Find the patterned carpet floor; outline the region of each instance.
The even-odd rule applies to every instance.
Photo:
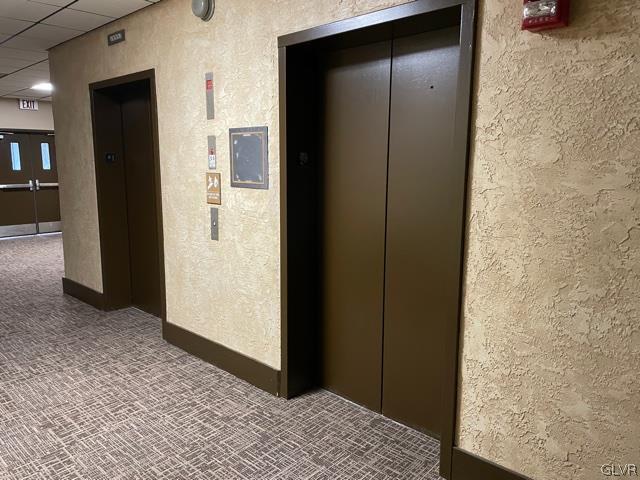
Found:
[[[322,390],[290,401],[274,397],[162,341],[160,320],[131,308],[106,314],[61,293],[63,266],[61,236],[50,236],[0,240],[0,480],[53,479],[57,480],[80,479],[261,479],[438,479],[439,443],[424,435]]]

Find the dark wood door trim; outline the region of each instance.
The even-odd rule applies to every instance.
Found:
[[[255,386],[277,397],[279,390],[279,384],[280,372],[273,368],[213,341],[207,339],[171,323],[165,323],[163,327],[163,337],[166,341],[199,358],[218,367]]]
[[[294,247],[288,240],[288,232],[296,226],[287,222],[288,202],[287,186],[288,150],[289,131],[287,121],[287,72],[290,47],[351,32],[355,32],[374,26],[384,27],[388,23],[432,12],[436,13],[454,7],[460,8],[460,57],[455,122],[454,157],[468,165],[472,80],[474,59],[477,0],[419,0],[402,5],[279,37],[280,152],[281,264],[281,302],[282,362],[280,395],[289,398],[297,393],[290,383],[289,350],[296,339],[291,337],[292,331],[289,325],[288,310],[289,304],[295,300],[289,293],[288,272],[289,266],[288,255],[289,249]],[[462,297],[462,283],[465,260],[467,185],[465,185],[463,202],[465,209],[462,226],[460,288],[457,322],[448,326],[445,339],[445,353],[443,410],[445,417],[441,441],[441,453],[440,472],[444,478],[452,479],[453,464],[461,461],[461,455],[453,456],[456,447],[459,359],[459,343]]]
[[[453,7],[472,4],[476,0],[417,0],[405,4],[342,20],[278,37],[278,47],[286,47],[347,33],[412,17]]]
[[[453,467],[451,480],[530,480],[530,478],[485,459],[481,458],[457,447],[453,447]]]
[[[56,131],[52,130],[40,130],[18,129],[1,129],[0,127],[0,134],[4,133],[9,134],[42,134],[47,135],[51,134],[54,135]]]
[[[63,294],[69,295],[99,310],[106,311],[103,294],[69,279],[62,277]]]
[[[151,117],[152,125],[155,189],[158,246],[161,300],[161,312],[160,317],[164,324],[166,320],[166,293],[164,261],[163,221],[162,208],[161,179],[159,147],[158,121],[155,69],[138,72],[93,83],[89,85],[93,131],[94,153],[96,165],[96,185],[98,201],[98,215],[100,235],[102,270],[104,290],[104,303],[106,310],[114,307],[114,300],[107,289],[104,265],[109,261],[105,256],[104,240],[102,232],[101,208],[107,208],[100,205],[100,186],[99,169],[97,163],[102,160],[99,156],[96,131],[95,92],[105,88],[118,86],[143,80],[148,80],[151,100]]]
[[[465,254],[466,250],[468,207],[468,173],[465,173],[466,181],[464,188],[464,206],[461,242],[460,280],[457,322],[449,324],[445,339],[445,352],[443,398],[444,424],[441,441],[440,475],[451,480],[453,465],[453,451],[456,446],[456,432],[458,425],[458,389],[461,327],[464,284],[464,273],[466,262]],[[460,68],[458,73],[457,100],[454,141],[454,158],[464,158],[467,167],[469,162],[473,75],[475,56],[476,12],[477,0],[466,0],[462,5],[460,52]]]

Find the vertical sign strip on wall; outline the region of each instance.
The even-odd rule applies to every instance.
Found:
[[[213,73],[209,72],[205,74],[206,88],[206,93],[207,115],[207,119],[211,120],[214,119],[214,94]]]

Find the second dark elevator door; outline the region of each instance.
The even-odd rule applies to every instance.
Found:
[[[158,213],[155,163],[153,122],[150,83],[147,79],[114,86],[94,89],[92,94],[100,223],[105,292],[111,308],[122,308],[132,305],[158,317],[162,314],[160,249],[158,225]]]
[[[121,105],[123,142],[127,199],[127,210],[130,258],[131,292],[132,304],[149,313],[160,316],[161,308],[159,258],[157,233],[156,189],[154,176],[153,139],[150,92],[148,82],[133,83],[124,91]]]
[[[459,47],[457,27],[398,38],[387,42],[330,52],[325,68],[322,194],[322,349],[324,386],[356,402],[432,434],[440,435],[444,327],[456,321],[457,305],[460,209],[458,195],[459,171],[451,161]]]

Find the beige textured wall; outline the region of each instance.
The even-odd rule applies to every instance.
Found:
[[[640,70],[640,11],[637,0],[573,0],[573,25],[569,28],[543,34],[520,33],[517,22],[521,2],[512,0],[484,0],[481,10],[471,193],[463,349],[460,446],[541,480],[576,479],[601,479],[600,463],[640,463]]]
[[[279,369],[280,365],[280,302],[277,36],[404,2],[379,0],[320,1],[312,0],[217,0],[214,20],[206,24],[192,15],[190,0],[164,0],[158,4],[56,48],[50,52],[53,83],[57,86],[54,96],[65,251],[65,276],[100,292],[102,286],[88,83],[151,68],[156,68],[164,219],[164,231],[168,321]],[[270,191],[229,188],[228,128],[268,125],[270,133]],[[220,209],[220,242],[210,242],[208,207],[205,202],[206,135],[217,134],[219,166],[223,177],[223,204]],[[215,72],[216,120],[207,122],[203,87],[205,71]],[[108,48],[105,34],[126,27],[127,42]]]
[[[43,101],[39,101],[39,110],[35,111],[19,110],[19,99],[0,98],[0,129],[14,129],[37,130],[53,130],[54,126],[51,102]]]
[[[481,2],[480,37],[477,65],[467,270],[466,274],[459,441],[461,447],[542,480],[599,478],[599,464],[607,461],[640,462],[639,393],[640,339],[638,320],[640,225],[640,131],[638,83],[639,13],[635,0],[574,0],[574,26],[545,35],[519,32],[519,0],[488,0]],[[280,365],[277,36],[400,3],[404,1],[364,0],[217,0],[216,18],[208,25],[191,16],[189,0],[164,0],[159,4],[51,51],[52,73],[56,87],[55,112],[65,239],[65,269],[67,277],[98,290],[102,289],[98,236],[88,83],[155,67],[157,77],[166,259],[168,320],[279,369]],[[270,130],[271,189],[267,192],[228,188],[228,127],[267,125]],[[220,243],[208,241],[208,212],[203,193],[207,133],[218,135],[219,163],[224,180]],[[217,120],[206,122],[202,89],[204,71],[215,71]],[[105,33],[126,27],[128,42],[107,49]]]

